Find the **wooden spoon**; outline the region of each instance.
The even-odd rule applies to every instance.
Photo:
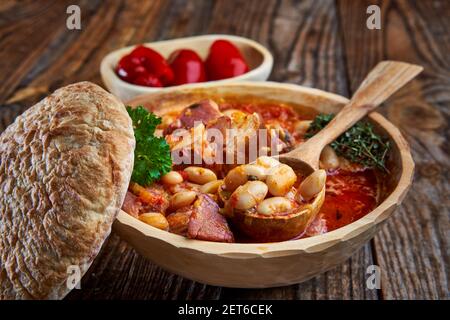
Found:
[[[377,64],[373,70],[368,74],[355,93],[350,101],[332,120],[327,126],[304,143],[293,150],[287,153],[278,156],[278,160],[291,166],[293,169],[302,173],[306,176],[319,168],[319,161],[320,155],[324,147],[332,142],[370,112],[375,109],[395,92],[401,88],[423,70],[423,67],[402,62],[390,61],[384,61]]]
[[[324,147],[333,141],[379,105],[423,70],[421,66],[401,62],[389,61],[384,61],[377,64],[366,77],[350,101],[333,119],[327,126],[308,140],[290,152],[277,156],[279,161],[289,165],[297,172],[306,177],[319,168],[319,158]],[[246,234],[259,241],[281,241],[291,239],[303,233],[311,221],[315,218],[323,203],[325,195],[325,186],[308,205],[300,207],[300,211],[285,215],[276,215],[266,216],[255,213],[238,213],[234,215],[234,223]]]

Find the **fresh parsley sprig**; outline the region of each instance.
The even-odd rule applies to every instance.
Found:
[[[331,147],[335,150],[337,154],[355,163],[357,163],[370,168],[378,168],[388,172],[385,163],[387,154],[390,148],[390,143],[374,132],[373,126],[369,122],[359,121],[352,127],[334,141],[331,143]],[[323,128],[333,119],[334,115],[332,114],[319,114],[312,122],[305,136],[307,138],[311,137]]]
[[[141,106],[134,108],[128,106],[127,109],[129,115],[132,120],[136,143],[134,159],[134,165],[131,180],[143,186],[149,185],[158,180],[163,175],[171,170],[172,164],[170,148],[164,138],[154,136],[156,126],[161,123],[161,119]]]

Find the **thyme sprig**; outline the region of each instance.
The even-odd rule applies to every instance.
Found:
[[[331,147],[335,150],[337,154],[347,159],[352,162],[357,163],[370,168],[376,168],[388,171],[385,164],[387,155],[390,148],[390,144],[388,140],[383,138],[375,132],[372,124],[366,121],[359,121],[352,127],[331,143]],[[319,114],[312,122],[305,136],[307,138],[311,137],[323,128],[333,119],[334,115],[332,114]]]

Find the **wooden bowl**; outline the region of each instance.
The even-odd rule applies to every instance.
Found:
[[[269,77],[273,64],[273,56],[266,48],[253,40],[241,37],[228,35],[217,35],[207,35],[182,38],[162,41],[146,43],[144,45],[157,51],[167,59],[172,52],[178,49],[191,49],[198,53],[202,59],[206,59],[211,45],[215,40],[222,39],[228,40],[238,47],[248,64],[250,69],[247,73],[233,78],[215,81],[210,81],[207,83],[224,83],[238,81],[265,81]],[[161,88],[155,88],[136,85],[124,81],[117,76],[114,70],[120,58],[132,51],[135,46],[130,46],[112,52],[105,56],[100,65],[100,72],[104,83],[108,90],[120,98],[125,101],[140,95],[159,91],[170,90],[174,88],[199,87],[203,86],[206,82],[200,83]]]
[[[372,113],[368,118],[375,126],[377,131],[390,138],[392,145],[391,153],[387,164],[391,174],[386,180],[381,196],[381,202],[375,209],[362,218],[346,226],[322,235],[297,240],[274,243],[242,244],[215,243],[189,239],[154,228],[141,222],[122,211],[113,226],[114,230],[140,253],[158,265],[172,272],[193,280],[211,285],[246,288],[262,288],[288,285],[304,281],[332,268],[346,260],[372,238],[383,223],[402,202],[410,186],[413,175],[414,165],[408,145],[397,128],[378,113]],[[191,88],[172,90],[138,97],[127,104],[134,105],[143,105],[159,113],[167,108],[182,108],[188,104],[202,98],[234,97],[243,100],[253,97],[303,106],[302,112],[335,112],[347,102],[346,98],[319,90],[288,84],[265,82],[241,82],[222,84],[206,84],[200,88]]]

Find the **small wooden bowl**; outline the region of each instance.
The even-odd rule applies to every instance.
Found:
[[[241,37],[228,35],[204,35],[147,43],[143,44],[157,51],[167,59],[172,52],[181,49],[191,49],[198,53],[202,59],[206,59],[211,45],[215,40],[223,39],[231,42],[237,46],[249,65],[250,71],[242,75],[228,79],[192,84],[161,88],[155,88],[136,85],[124,81],[117,76],[115,72],[115,68],[120,58],[132,51],[135,46],[131,46],[114,51],[105,56],[100,65],[100,72],[104,83],[108,90],[123,100],[126,101],[139,95],[168,90],[175,88],[202,87],[206,83],[223,83],[239,81],[265,81],[269,77],[273,64],[273,56],[266,48],[253,40]]]
[[[412,181],[414,166],[408,145],[397,128],[378,113],[372,113],[368,118],[375,126],[377,131],[388,137],[392,144],[391,154],[388,161],[390,175],[386,178],[379,205],[371,212],[362,218],[346,226],[319,236],[297,240],[274,243],[242,244],[218,243],[192,240],[154,228],[141,222],[122,211],[113,225],[114,230],[140,253],[155,263],[172,272],[196,281],[217,286],[248,288],[262,288],[288,285],[304,281],[332,268],[346,260],[374,236],[377,231],[400,204],[404,198]],[[200,88],[177,89],[138,97],[127,104],[134,105],[143,105],[159,114],[170,109],[180,109],[197,100],[204,98],[220,99],[220,97],[228,97],[243,101],[247,99],[261,99],[302,106],[302,114],[318,111],[328,113],[338,111],[348,100],[344,97],[318,90],[290,84],[263,82],[241,82],[222,84],[207,84]]]

